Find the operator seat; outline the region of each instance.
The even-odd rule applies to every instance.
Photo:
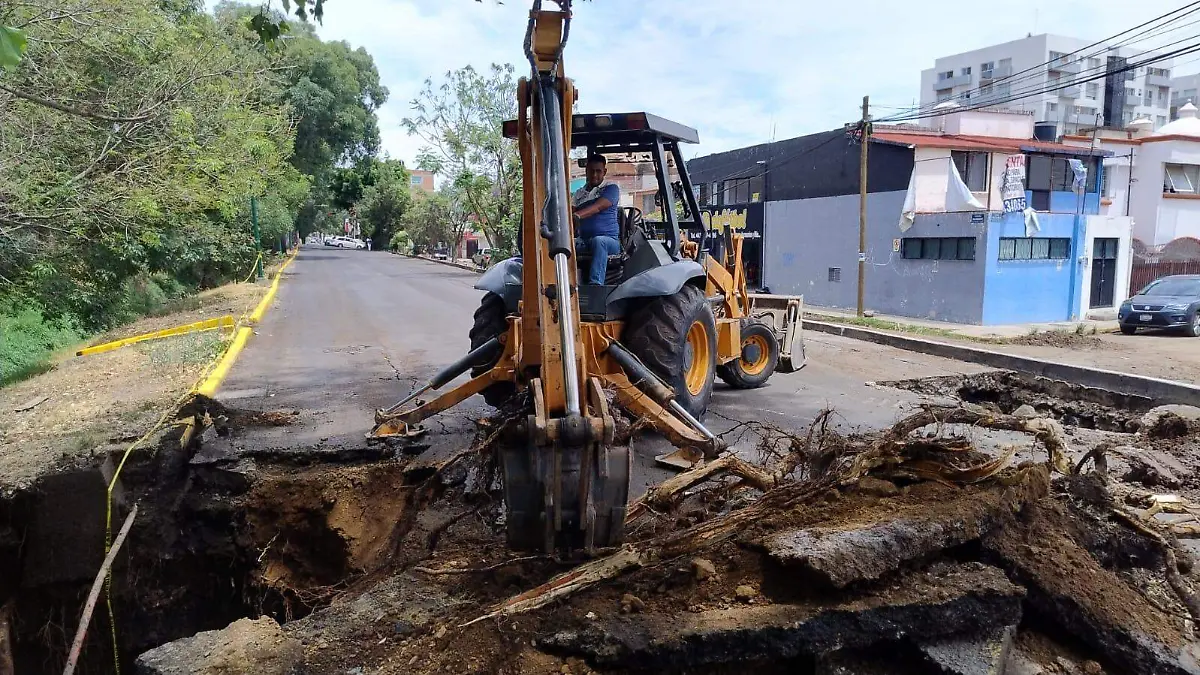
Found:
[[[634,241],[634,233],[638,228],[642,215],[641,210],[633,207],[617,207],[617,218],[619,229],[619,241],[621,250],[619,254],[609,256],[605,279],[605,285],[616,285],[621,282],[625,264],[627,260]],[[589,252],[577,252],[576,259],[580,279],[584,279],[590,266],[593,255]]]

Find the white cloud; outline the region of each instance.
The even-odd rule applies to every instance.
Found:
[[[920,71],[939,57],[1045,31],[1097,40],[1179,7],[1175,0],[1142,0],[1135,16],[1114,4],[1070,0],[1048,4],[1033,0],[968,5],[952,0],[927,0],[917,3],[865,0],[856,4],[786,0],[597,0],[577,3],[565,64],[581,93],[580,108],[586,111],[648,110],[699,129],[702,143],[694,152],[707,153],[769,140],[773,128],[778,139],[834,128],[857,118],[864,93],[880,106],[909,106],[918,96]],[[413,161],[421,142],[408,136],[399,125],[425,78],[468,65],[481,69],[493,62],[514,62],[523,73],[522,45],[528,8],[525,0],[353,0],[329,0],[319,35],[367,48],[392,96],[379,115],[385,151],[395,157]],[[1177,64],[1178,73],[1200,71],[1200,63]]]

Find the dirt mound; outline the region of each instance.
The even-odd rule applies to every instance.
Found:
[[[1099,349],[1107,346],[1105,342],[1095,335],[1087,335],[1074,332],[1052,330],[1050,331],[1042,331],[996,341],[1002,344],[1026,346],[1043,346],[1070,349]]]

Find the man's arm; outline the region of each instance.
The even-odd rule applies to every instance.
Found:
[[[614,184],[606,187],[602,193],[601,197],[587,205],[575,210],[575,216],[582,219],[590,217],[610,207],[619,200],[619,187]]]

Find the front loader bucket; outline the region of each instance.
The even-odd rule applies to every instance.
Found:
[[[789,373],[795,372],[807,365],[803,340],[803,296],[794,296],[767,294],[750,294],[750,315],[771,325],[780,345],[780,356],[776,368],[776,372]]]

